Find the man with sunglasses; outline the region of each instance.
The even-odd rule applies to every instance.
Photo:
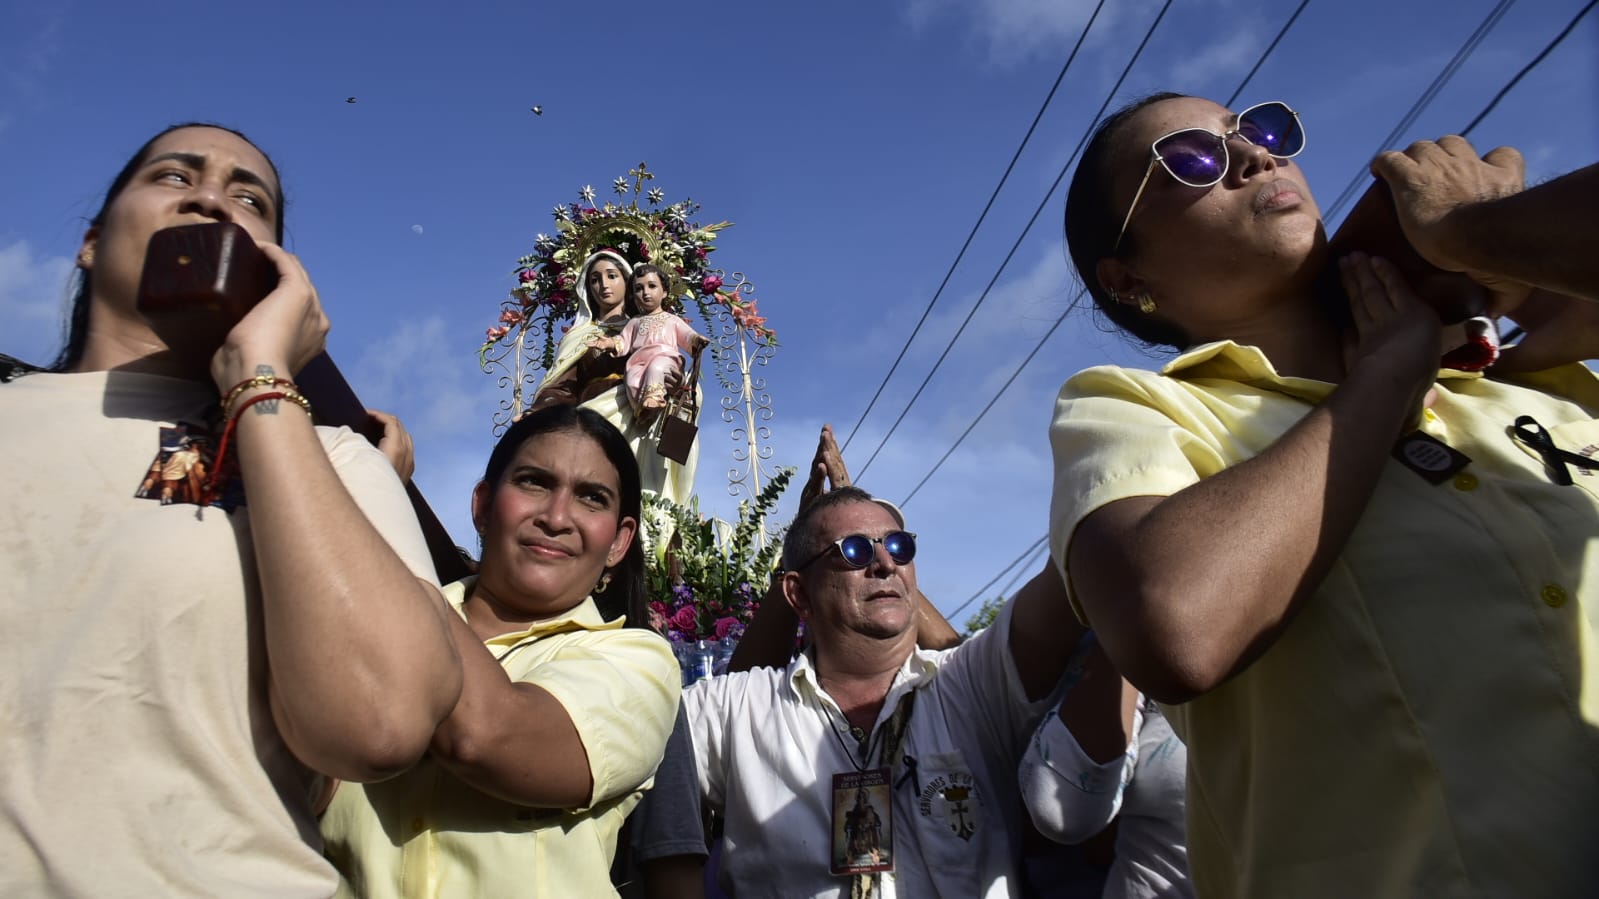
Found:
[[[918,649],[919,608],[914,561],[918,545],[896,508],[854,487],[838,487],[803,507],[785,539],[782,598],[805,623],[812,647],[783,668],[758,668],[700,682],[685,693],[684,708],[689,721],[704,799],[726,822],[721,884],[733,896],[1013,896],[1022,893],[1019,872],[1023,815],[1016,773],[1032,725],[1050,707],[1045,701],[1065,670],[1068,656],[1081,634],[1056,580],[1036,578],[1003,609],[992,626],[951,650]],[[854,862],[844,840],[846,818],[866,788],[882,821],[881,851],[873,865]],[[1119,696],[1120,680],[1115,678],[1106,694]]]

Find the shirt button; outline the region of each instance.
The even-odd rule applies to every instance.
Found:
[[[422,832],[425,826],[425,821],[420,817],[412,819],[411,826],[413,833],[418,833]]]
[[[1543,587],[1540,594],[1544,603],[1552,608],[1560,608],[1565,605],[1568,599],[1568,594],[1562,587],[1556,584],[1548,584]]]
[[[1471,491],[1476,489],[1478,485],[1478,479],[1472,474],[1468,472],[1463,472],[1456,475],[1452,483],[1456,489],[1462,491]]]

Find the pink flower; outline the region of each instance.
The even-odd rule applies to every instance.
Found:
[[[689,635],[695,635],[698,625],[698,612],[693,606],[684,606],[677,609],[671,617],[669,622],[672,627]]]
[[[520,282],[527,283],[534,281],[538,276],[534,270],[530,269],[524,269],[518,275]]]
[[[660,633],[664,634],[667,629],[667,621],[664,611],[664,606],[657,602],[652,602],[648,609],[648,620],[650,628]]]
[[[486,329],[486,337],[488,341],[495,341],[505,336],[511,329],[507,326],[499,326]]]
[[[703,294],[712,294],[723,285],[723,280],[719,277],[715,275],[707,275],[702,279],[700,287]]]
[[[499,319],[502,324],[511,325],[517,324],[524,320],[524,316],[520,311],[508,309],[503,312]]]
[[[698,259],[703,260],[707,258],[708,254],[704,248],[695,248],[695,254]]]
[[[720,640],[726,638],[731,630],[739,623],[737,619],[732,617],[724,617],[716,620],[715,625],[715,631],[716,639]]]

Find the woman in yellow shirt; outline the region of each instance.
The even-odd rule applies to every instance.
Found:
[[[479,575],[445,587],[464,675],[462,698],[434,736],[429,754],[415,769],[382,784],[340,786],[321,822],[328,855],[347,880],[347,893],[365,897],[474,896],[512,897],[613,895],[609,873],[621,824],[653,777],[676,713],[681,673],[667,642],[653,632],[600,614],[597,599],[641,622],[644,559],[636,537],[640,507],[639,472],[622,434],[595,412],[571,406],[552,406],[519,419],[500,439],[472,496],[473,517],[483,541]]]
[[[1056,463],[1050,544],[1074,602],[1126,678],[1165,704],[1189,750],[1188,853],[1199,896],[1573,896],[1591,891],[1599,788],[1593,763],[1599,720],[1599,664],[1594,638],[1599,606],[1599,474],[1584,466],[1599,441],[1599,382],[1582,365],[1546,366],[1594,356],[1599,329],[1580,302],[1536,293],[1513,311],[1533,335],[1486,377],[1439,371],[1440,319],[1389,263],[1354,254],[1340,262],[1347,301],[1325,302],[1312,287],[1329,257],[1322,219],[1295,157],[1305,145],[1298,113],[1278,102],[1234,112],[1202,99],[1165,93],[1127,107],[1102,124],[1074,175],[1066,210],[1068,245],[1081,278],[1104,314],[1140,339],[1182,351],[1158,373],[1103,365],[1077,374],[1062,389],[1051,434]],[[1478,255],[1449,267],[1435,228],[1444,188],[1489,204],[1521,190],[1520,155],[1503,149],[1480,159],[1461,138],[1447,138],[1380,159],[1409,235],[1441,267],[1537,282]],[[1524,371],[1533,343],[1556,350],[1536,373]],[[1503,296],[1487,312],[1511,312]]]

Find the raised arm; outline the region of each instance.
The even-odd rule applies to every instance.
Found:
[[[1345,262],[1344,276],[1359,336],[1345,380],[1323,401],[1261,454],[1168,496],[1133,497],[1114,501],[1086,515],[1067,539],[1066,564],[1073,590],[1116,668],[1145,693],[1163,702],[1183,702],[1217,686],[1262,653],[1286,626],[1298,604],[1315,590],[1344,545],[1371,496],[1395,440],[1415,416],[1436,373],[1438,319],[1409,291],[1391,266],[1362,259]]]
[[[1384,153],[1373,162],[1372,171],[1391,185],[1404,234],[1424,257],[1442,269],[1465,272],[1493,287],[1508,281],[1599,302],[1599,255],[1594,252],[1599,231],[1593,210],[1599,209],[1599,163],[1523,191],[1524,162],[1515,149],[1499,147],[1481,158],[1464,138],[1448,135],[1438,140],[1417,142],[1404,151]]]
[[[758,667],[781,667],[787,664],[792,656],[799,620],[782,595],[780,579],[774,578],[729,662],[729,671],[743,671]],[[808,479],[800,494],[799,509],[803,509],[828,490],[851,485],[851,480],[830,425],[824,423]],[[945,649],[960,644],[961,637],[918,589],[918,646],[929,649]]]
[[[401,771],[419,759],[433,731],[454,704],[460,689],[460,665],[446,629],[443,601],[437,587],[413,574],[380,533],[380,529],[415,528],[415,521],[369,521],[335,471],[307,414],[288,401],[258,402],[240,413],[233,439],[247,489],[251,536],[262,593],[262,627],[272,714],[288,746],[309,767],[344,780],[371,781]],[[274,245],[262,246],[282,273],[278,287],[238,323],[213,359],[211,373],[221,392],[258,375],[288,377],[321,350],[328,325],[312,285],[297,259]],[[269,389],[255,386],[239,395],[240,404]]]

